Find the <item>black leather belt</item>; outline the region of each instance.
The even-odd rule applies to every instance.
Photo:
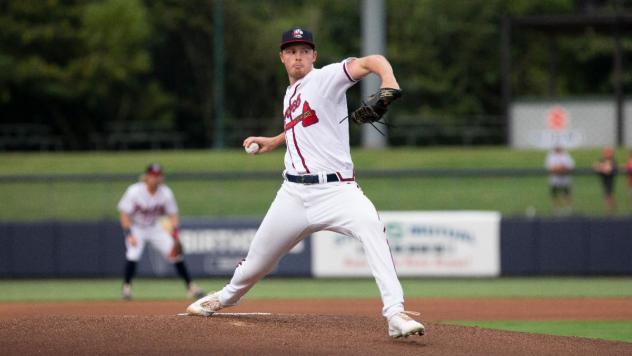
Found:
[[[294,183],[305,184],[319,184],[319,175],[298,175],[300,176],[295,175],[285,174],[287,180]],[[340,180],[337,174],[334,173],[326,175],[327,183],[332,182],[339,182]]]

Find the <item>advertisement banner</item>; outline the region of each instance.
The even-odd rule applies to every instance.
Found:
[[[611,146],[616,144],[617,123],[615,102],[610,99],[588,98],[560,100],[556,99],[528,100],[523,101],[517,100],[511,104],[510,113],[510,143],[513,148],[526,148],[549,149],[559,146],[569,149],[585,147],[596,147]],[[629,102],[625,105],[632,106]]]
[[[399,276],[498,276],[500,272],[500,263],[499,230],[501,215],[497,212],[381,212],[380,216],[386,227],[389,244],[394,262]],[[363,277],[372,275],[368,266],[361,243],[353,238],[328,231],[321,231],[312,236],[312,251],[313,275],[319,277]]]
[[[191,219],[183,221],[179,236],[185,252],[185,260],[192,275],[198,277],[221,276],[231,276],[237,266],[246,256],[251,242],[261,221],[196,221]],[[295,246],[281,261],[271,275],[294,276],[309,276],[311,272],[311,257],[309,237]],[[150,248],[147,258],[142,259],[139,270],[140,274],[145,274],[161,276],[174,276],[173,266],[156,251]]]

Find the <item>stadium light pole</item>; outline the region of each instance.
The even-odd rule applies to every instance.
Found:
[[[213,144],[214,148],[220,149],[224,147],[224,23],[223,18],[224,14],[223,7],[223,0],[215,0],[213,11],[213,24],[214,29],[213,33],[214,63],[214,89],[213,94],[215,118],[214,123],[214,140]]]
[[[364,56],[372,54],[385,54],[385,9],[383,0],[362,0],[362,52]],[[376,148],[383,148],[387,146],[387,138],[381,134],[370,125],[362,125],[362,143],[363,147]],[[366,98],[377,91],[381,85],[379,79],[376,75],[372,74],[362,79],[362,98]],[[387,126],[380,125],[380,130],[387,136]]]
[[[505,137],[506,145],[510,146],[514,144],[514,139],[512,136],[512,128],[510,107],[512,98],[511,85],[511,30],[512,32],[511,20],[508,15],[504,15],[501,24],[501,48],[500,52],[501,70],[501,85],[502,107],[502,113],[505,125]]]
[[[616,142],[618,146],[624,146],[625,142],[624,131],[625,133],[624,106],[625,95],[623,88],[624,77],[623,76],[623,50],[620,31],[620,21],[617,17],[617,22],[615,25],[614,36],[614,47],[613,70],[615,99],[616,125],[617,129],[616,136]]]

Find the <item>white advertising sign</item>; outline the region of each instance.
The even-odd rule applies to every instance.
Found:
[[[512,147],[521,148],[529,148],[548,149],[558,146],[568,148],[613,146],[616,142],[616,136],[617,130],[615,101],[609,100],[584,98],[577,100],[558,100],[516,101],[511,105],[510,112],[510,143]]]
[[[500,248],[499,244],[500,212],[381,212],[380,216],[387,229],[388,240],[397,271],[399,276],[498,276],[500,272]],[[312,236],[312,269],[315,277],[354,277],[371,276],[361,243],[353,238],[328,231],[321,231]]]
[[[183,228],[180,232],[180,239],[186,254],[187,264],[191,273],[210,276],[225,275],[231,276],[241,260],[246,257],[251,243],[256,233],[257,228],[225,228],[203,227],[198,226],[193,228]],[[304,270],[309,270],[310,265],[308,259],[310,257],[306,247],[308,243],[301,241],[287,254],[295,258],[284,265],[280,265],[274,270],[280,274],[297,275],[305,274]],[[149,255],[149,264],[153,273],[159,276],[167,275],[173,271],[173,265],[154,249],[150,249]],[[294,261],[307,261],[302,264]]]

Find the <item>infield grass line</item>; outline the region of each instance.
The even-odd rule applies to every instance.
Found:
[[[616,341],[620,341],[632,343],[632,321],[590,320],[591,321],[581,320],[539,321],[503,320],[495,321],[454,321],[444,322],[443,324],[459,325],[466,326],[511,331],[553,335],[560,336],[567,336]]]
[[[611,297],[632,297],[632,277],[612,278],[542,278],[493,278],[487,279],[443,278],[439,279],[405,278],[400,279],[407,298],[424,297],[451,298],[531,298],[584,297],[602,298]],[[2,279],[0,283],[0,302],[25,301],[68,301],[91,300],[120,300],[121,279]],[[249,293],[247,297],[255,299],[352,298],[379,298],[379,292],[373,278],[355,279],[269,278],[260,281]],[[166,300],[187,298],[183,281],[173,278],[137,278],[133,284],[134,300]],[[194,281],[207,292],[220,289],[230,280],[227,278],[197,279]]]

